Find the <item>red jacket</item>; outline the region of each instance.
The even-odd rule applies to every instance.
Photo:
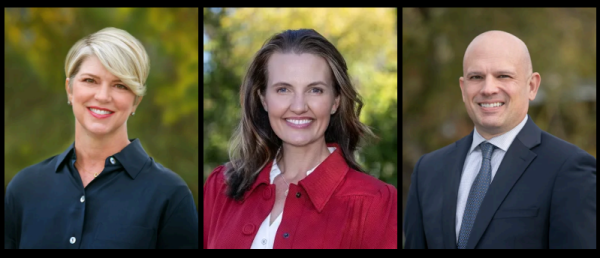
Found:
[[[385,183],[370,175],[350,169],[343,157],[339,146],[331,145],[337,147],[311,174],[295,184],[290,184],[289,191],[284,208],[283,217],[275,238],[274,249],[322,249],[397,248],[397,189],[393,186]],[[253,184],[244,195],[244,201],[236,202],[224,194],[226,187],[223,174],[223,166],[217,167],[208,178],[204,186],[203,215],[204,225],[203,248],[238,249],[249,249],[262,222],[267,218],[273,207],[275,199],[275,185],[270,184],[269,176],[272,164],[272,160],[262,170]]]

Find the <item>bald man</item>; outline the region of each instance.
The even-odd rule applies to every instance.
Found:
[[[577,248],[596,249],[596,159],[585,151],[540,129],[527,114],[530,101],[535,99],[541,80],[540,74],[534,71],[526,44],[515,36],[504,31],[488,31],[477,36],[466,49],[463,61],[463,76],[459,78],[462,100],[474,125],[472,133],[456,142],[433,152],[423,155],[416,164],[411,179],[404,224],[405,248],[486,249],[513,248],[526,249]]]

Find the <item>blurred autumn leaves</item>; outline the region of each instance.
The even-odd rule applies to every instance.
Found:
[[[286,29],[313,28],[335,45],[345,58],[349,68],[349,72],[365,104],[360,118],[362,122],[371,127],[380,140],[368,143],[359,153],[359,160],[368,172],[397,187],[397,18],[397,10],[393,8],[237,8],[234,9],[205,8],[204,13],[204,99],[204,122],[203,126],[204,146],[204,179],[217,166],[228,161],[228,142],[239,120],[240,115],[239,86],[252,57],[269,37]]]
[[[5,8],[5,185],[20,170],[64,151],[74,141],[74,120],[72,111],[66,103],[64,64],[67,52],[76,41],[105,27],[116,27],[127,31],[142,42],[150,57],[151,68],[147,84],[148,90],[135,115],[127,121],[129,138],[139,138],[146,151],[157,161],[180,175],[188,184],[198,206],[198,69],[198,8]]]

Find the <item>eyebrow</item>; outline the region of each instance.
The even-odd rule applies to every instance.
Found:
[[[95,78],[100,79],[100,77],[92,74],[87,73],[83,73],[83,74],[80,75],[83,76],[85,75],[90,76]],[[112,81],[114,82],[123,82],[119,79],[115,80]]]
[[[493,73],[498,74],[503,74],[510,75],[514,76],[515,74],[514,72],[506,70],[501,70]],[[477,71],[473,71],[468,73],[467,73],[466,77],[468,78],[472,76],[473,75],[480,75],[484,73]]]
[[[291,84],[284,82],[277,82],[273,84],[272,83],[271,87],[278,86],[292,86]],[[306,86],[308,87],[313,86],[321,84],[325,86],[327,86],[329,85],[321,81],[314,81],[316,82],[312,82]]]

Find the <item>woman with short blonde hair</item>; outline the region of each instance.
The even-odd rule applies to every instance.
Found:
[[[7,187],[5,201],[5,248],[83,249],[94,248],[132,248],[136,249],[157,248],[198,248],[198,217],[191,191],[180,176],[158,163],[145,152],[139,139],[128,139],[127,120],[134,115],[146,92],[146,83],[150,68],[149,58],[141,42],[125,31],[117,28],[105,28],[76,42],[67,54],[65,65],[67,104],[71,105],[75,120],[75,142],[62,153],[23,169],[12,180]]]

